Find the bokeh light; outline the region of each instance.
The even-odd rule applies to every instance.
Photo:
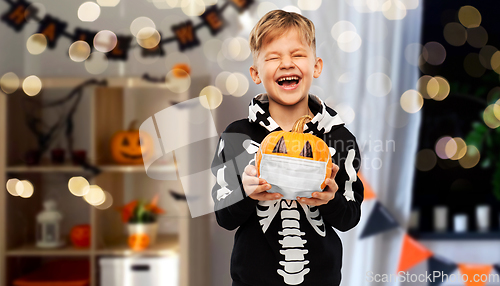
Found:
[[[183,93],[189,90],[189,89],[191,85],[191,78],[189,74],[184,71],[181,71],[180,69],[176,69],[174,70],[170,70],[168,74],[167,75],[167,81],[173,83],[167,86],[172,92],[177,93]],[[184,75],[180,77],[179,78],[179,73],[184,73]]]
[[[480,153],[478,149],[474,146],[470,144],[467,148],[466,154],[460,159],[459,158],[459,163],[463,168],[468,169],[472,168],[477,165],[480,159]]]
[[[461,7],[458,13],[458,17],[461,24],[467,28],[473,28],[478,27],[481,23],[481,16],[480,12],[474,7],[469,5]]]
[[[96,75],[102,73],[107,69],[108,65],[108,61],[107,57],[104,53],[100,52],[93,52],[90,58],[85,61],[85,67],[88,73]]]
[[[32,183],[27,180],[21,180],[16,183],[16,187],[15,188],[18,195],[23,198],[30,198],[34,193],[34,188],[32,184]]]
[[[10,195],[11,194],[13,196],[19,196],[19,195],[16,188],[17,183],[20,182],[17,178],[11,178],[13,179],[9,179],[6,184],[6,188]]]
[[[424,99],[431,99],[432,97],[428,94],[427,89],[428,91],[428,85],[431,79],[433,79],[433,77],[428,75],[422,75],[417,82],[417,89]],[[437,81],[433,83],[435,83],[439,84]]]
[[[201,0],[182,0],[181,3],[182,11],[188,16],[192,17],[201,16],[205,11],[205,3]]]
[[[496,73],[500,74],[500,51],[497,51],[492,55],[490,63],[492,68]]]
[[[150,18],[146,17],[139,17],[135,19],[131,22],[130,28],[130,32],[136,37],[138,37],[139,32],[145,28],[150,28],[154,30],[149,30],[147,31],[151,31],[151,34],[153,33],[152,31],[157,29],[155,24]],[[144,37],[149,37],[150,35],[145,35],[143,34]]]
[[[488,41],[488,34],[486,30],[481,26],[479,26],[479,27],[467,29],[467,42],[473,47],[477,48],[481,48],[485,46]]]
[[[81,21],[86,22],[92,22],[96,20],[97,20],[100,15],[101,11],[100,6],[94,2],[86,2],[82,4],[81,4],[78,10],[78,17]]]
[[[84,200],[91,205],[96,206],[94,205],[99,205],[103,203],[105,199],[105,195],[103,190],[97,185],[90,185],[90,186],[86,188],[88,189],[87,193],[83,196]]]
[[[498,111],[498,107],[494,107],[498,104],[491,104],[489,105],[488,105],[483,113],[483,119],[485,123],[489,128],[494,129],[500,127],[500,119],[496,116],[499,112]]]
[[[338,82],[341,83],[346,83],[351,82],[353,78],[353,74],[350,72],[346,72],[344,73],[339,77]]]
[[[169,53],[165,59],[165,65],[168,71],[169,70],[170,70],[175,66],[180,63],[183,63],[189,66],[191,66],[190,60],[188,56],[184,53],[180,52],[171,52],[173,53]]]
[[[429,149],[422,149],[424,150],[420,150],[417,154],[416,163],[416,168],[420,171],[428,171],[434,168],[437,162],[437,159],[435,154],[433,150]]]
[[[97,0],[97,3],[102,7],[114,7],[118,5],[120,1],[121,0]]]
[[[457,147],[455,142],[452,137],[448,136],[444,136],[440,138],[436,141],[435,148],[435,152],[438,157],[442,159],[448,159],[452,157],[456,153],[457,149]],[[454,142],[450,144],[447,144],[451,141],[451,142]],[[453,143],[454,145],[455,143],[454,148],[453,147]]]
[[[389,0],[384,3],[382,7],[383,15],[389,20],[399,20],[403,19],[406,15],[407,14],[407,10],[405,6],[401,1],[397,0]]]
[[[456,46],[462,46],[467,40],[467,31],[460,23],[453,22],[446,24],[446,25],[443,32],[445,40],[451,45]]]
[[[322,3],[322,0],[298,0],[298,7],[303,10],[311,10],[311,11],[319,9]]]
[[[340,49],[345,52],[354,52],[358,50],[361,47],[362,41],[361,37],[355,32],[353,31],[347,31],[340,34],[337,40],[337,44]]]
[[[354,121],[355,117],[355,113],[354,111],[348,104],[344,103],[340,103],[334,107],[335,110],[339,115],[345,123],[345,124],[349,124]]]
[[[430,79],[427,85],[427,94],[433,99],[437,101],[441,101],[443,100],[449,95],[450,91],[450,86],[447,80],[441,76],[437,76]]]
[[[35,75],[31,75],[26,78],[23,82],[22,87],[24,92],[29,96],[34,96],[38,94],[41,91],[42,87],[42,83],[40,79],[36,76]]]
[[[221,92],[217,87],[213,86],[208,86],[204,88],[203,88],[199,94],[200,98],[200,102],[203,107],[210,110],[217,108],[222,103],[223,97],[222,93]]]
[[[412,10],[418,8],[419,4],[419,0],[401,0],[401,1],[405,6],[407,10]]]
[[[161,39],[161,37],[158,31],[153,28],[147,27],[142,29],[141,29],[137,35],[136,39],[138,44],[142,47],[146,49],[150,49],[154,48],[160,43]]]
[[[225,71],[223,71],[216,76],[215,82],[215,86],[220,90],[222,94],[230,94],[228,90],[227,89],[227,82],[228,78],[232,75],[232,73]]]
[[[28,52],[31,54],[36,55],[43,53],[46,50],[47,46],[47,41],[46,37],[42,34],[40,33],[36,33],[38,34],[34,34],[29,37],[26,44]]]
[[[387,1],[385,0],[367,0],[366,3],[367,7],[373,12],[379,11],[383,11],[383,4]]]
[[[4,93],[9,94],[13,93],[19,88],[20,82],[19,78],[16,74],[12,72],[8,72],[3,75],[0,79],[0,87]]]
[[[412,89],[413,90],[408,90],[404,92],[400,99],[400,102],[401,106],[406,112],[411,113],[415,113],[419,111],[422,108],[423,104],[423,98],[421,94],[417,91]]]
[[[459,137],[456,137],[452,139],[455,143],[456,147],[456,151],[454,155],[449,158],[453,160],[458,160],[464,157],[467,151],[467,147],[466,143],[463,139]]]
[[[297,6],[289,5],[290,6],[286,6],[281,9],[287,12],[293,12],[301,15],[302,13],[302,11]]]
[[[114,49],[117,43],[117,36],[112,31],[106,30],[102,30],[96,34],[93,41],[95,49],[100,52],[105,53],[106,53]]]
[[[108,192],[107,191],[103,191],[105,196],[104,200],[101,204],[95,205],[96,208],[101,210],[105,210],[109,208],[113,205],[113,199],[112,195]]]
[[[408,63],[414,66],[418,66],[419,64],[423,46],[419,43],[414,43],[407,45],[405,49],[405,58]]]
[[[236,97],[240,97],[246,94],[249,88],[249,82],[247,78],[243,74],[239,73],[234,73],[230,75],[229,76],[226,81],[226,88],[229,93],[230,94]]]
[[[466,72],[468,74],[473,77],[478,78],[482,76],[485,73],[486,69],[481,63],[480,61],[480,57],[478,53],[470,53],[465,57],[463,65]]]
[[[250,56],[251,52],[249,46],[249,44],[247,40],[241,37],[234,38],[229,38],[224,41],[222,45],[222,51],[225,57],[226,58],[231,60],[242,61],[246,60]]]
[[[270,11],[279,9],[277,5],[271,2],[267,2],[261,2],[257,7],[257,18],[259,19],[263,17],[266,13]]]
[[[76,177],[72,177],[68,182],[68,188],[71,193],[76,196],[80,197],[85,195],[89,192],[89,188],[90,184],[89,183],[84,177],[78,176]]]
[[[91,49],[89,45],[86,41],[75,41],[69,48],[69,58],[75,62],[82,62],[86,60],[90,55]]]
[[[343,33],[349,31],[356,32],[357,34],[357,30],[354,24],[348,21],[337,21],[339,22],[335,23],[331,30],[331,34],[334,39],[338,41],[338,37]]]
[[[390,78],[390,77],[383,73],[372,73],[367,79],[366,85],[369,93],[375,96],[380,97],[386,96],[391,91],[392,87],[392,82]]]
[[[424,45],[422,55],[426,62],[432,65],[439,65],[443,63],[446,57],[446,51],[443,45],[437,42],[429,42]]]
[[[487,97],[487,104],[489,104],[495,102],[500,99],[500,87],[498,86],[493,88],[488,92]],[[498,102],[497,103],[498,105]]]
[[[217,56],[222,47],[223,44],[221,40],[217,39],[210,39],[203,44],[203,50],[205,57],[209,60],[213,62],[217,62]]]
[[[493,69],[491,65],[491,60],[492,56],[499,50],[495,47],[490,45],[487,45],[482,48],[481,49],[479,53],[479,59],[481,64],[487,69],[491,70]]]

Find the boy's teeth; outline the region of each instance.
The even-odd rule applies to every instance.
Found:
[[[290,77],[284,77],[279,79],[278,81],[291,80],[298,80],[298,77],[294,76]]]

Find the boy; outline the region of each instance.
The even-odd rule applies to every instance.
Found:
[[[218,225],[230,230],[237,229],[231,260],[231,275],[234,286],[254,286],[299,285],[330,286],[339,285],[341,280],[342,244],[334,229],[346,231],[354,227],[359,221],[361,204],[363,197],[363,186],[356,174],[360,167],[360,153],[354,137],[345,127],[338,115],[316,96],[308,94],[312,81],[322,73],[323,61],[315,54],[315,30],[312,22],[299,14],[276,10],[266,14],[254,27],[249,37],[254,63],[249,69],[254,83],[264,85],[266,93],[257,95],[250,104],[248,119],[236,121],[229,125],[221,136],[212,166],[217,182],[212,191]],[[311,133],[322,139],[328,144],[334,165],[331,176],[327,181],[327,187],[321,192],[314,192],[310,198],[298,197],[294,200],[281,199],[282,194],[267,192],[273,188],[263,179],[256,176],[256,168],[252,163],[260,142],[272,131],[289,130],[297,119],[308,114],[313,118],[304,128],[305,132]]]

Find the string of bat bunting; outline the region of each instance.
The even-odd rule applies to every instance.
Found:
[[[220,8],[214,5],[206,9],[204,13],[199,16],[203,21],[196,25],[190,20],[171,26],[174,36],[163,39],[154,47],[149,49],[139,46],[142,50],[141,53],[143,57],[165,56],[165,52],[161,45],[176,41],[181,52],[185,50],[199,46],[200,42],[196,34],[197,30],[207,26],[213,36],[217,35],[227,24],[222,15],[228,5],[232,5],[240,13],[244,12],[255,0],[227,0]],[[88,43],[90,47],[93,47],[93,42],[96,32],[76,27],[73,34],[66,31],[67,23],[60,20],[48,14],[41,20],[37,15],[36,8],[26,1],[22,0],[15,1],[11,0],[3,0],[9,4],[10,8],[7,12],[2,15],[1,20],[18,32],[21,32],[28,20],[33,19],[39,23],[38,32],[46,37],[47,41],[47,46],[51,49],[55,49],[58,39],[62,36],[66,37],[73,41],[84,41]],[[129,35],[116,35],[117,42],[114,48],[105,54],[109,60],[127,60],[129,49],[137,46],[132,45],[133,36]]]
[[[459,277],[469,277],[468,281],[464,282],[466,286],[484,286],[488,282],[474,281],[473,277],[476,275],[477,279],[482,276],[486,277],[492,272],[493,268],[500,274],[500,263],[494,264],[482,264],[456,263],[445,258],[435,254],[409,235],[398,223],[390,213],[377,199],[374,191],[360,173],[359,178],[362,180],[365,187],[364,196],[364,200],[376,199],[372,210],[360,235],[360,240],[377,234],[397,228],[404,231],[403,243],[397,273],[402,271],[406,272],[415,266],[427,260],[427,273],[433,273],[437,271],[450,277],[458,268],[460,273],[455,275],[458,281],[462,281]],[[439,285],[443,283],[443,279],[436,279],[429,283],[429,285]]]

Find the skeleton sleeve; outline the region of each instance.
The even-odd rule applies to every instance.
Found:
[[[341,231],[346,231],[356,226],[360,219],[361,213],[361,204],[363,200],[363,195],[364,187],[357,175],[359,169],[361,165],[361,158],[358,146],[354,137],[347,129],[343,128],[333,134],[337,139],[334,145],[337,152],[333,158],[334,163],[339,166],[339,170],[335,178],[335,180],[339,188],[332,200],[326,204],[318,207],[323,218],[326,223]]]
[[[248,163],[248,152],[246,155],[243,148],[238,148],[247,136],[241,134],[231,133],[223,133],[219,141],[212,164],[212,172],[216,177],[216,183],[212,189],[212,196],[215,206],[215,212],[217,221],[220,226],[231,231],[235,229],[245,222],[256,209],[256,201],[245,195],[241,181],[241,175],[245,167]]]

